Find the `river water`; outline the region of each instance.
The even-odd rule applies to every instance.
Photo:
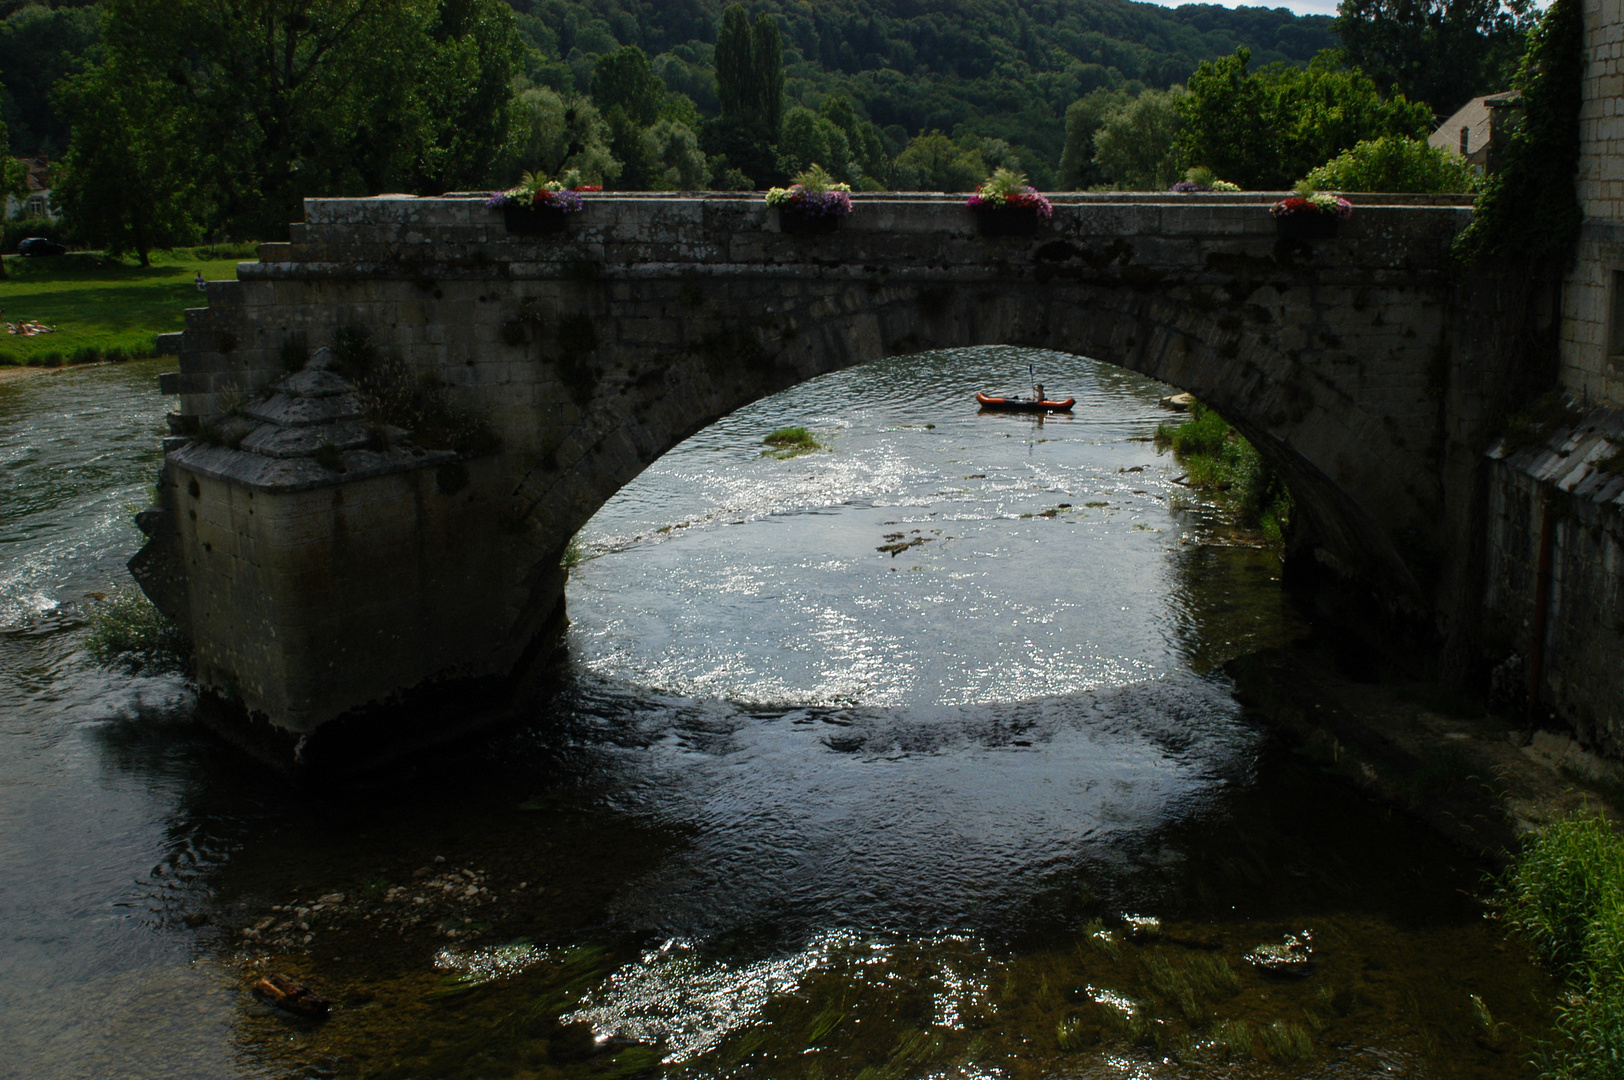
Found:
[[[1302,635],[1269,551],[1231,543],[1214,512],[1193,502],[1151,442],[1167,387],[1084,358],[992,348],[891,359],[813,381],[728,416],[660,459],[583,529],[569,585],[569,637],[522,724],[344,790],[308,790],[258,771],[195,727],[184,680],[99,670],[83,655],[83,610],[121,582],[139,536],[128,522],[156,471],[162,414],[154,361],[0,383],[0,1077],[29,1077],[955,1077],[1497,1077],[1530,1075],[1525,1042],[1548,1023],[1553,987],[1486,915],[1484,868],[1272,742],[1231,699],[1223,662]],[[975,389],[1019,389],[1029,364],[1080,404],[1072,417],[977,415]],[[264,1005],[249,989],[264,972],[286,973],[335,1000],[326,1023],[300,1022]],[[1244,954],[1308,930],[1315,962],[1302,978],[1264,975]],[[806,426],[823,448],[791,458],[765,452],[763,437],[782,426]]]

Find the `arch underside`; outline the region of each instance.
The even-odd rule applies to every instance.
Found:
[[[602,504],[672,446],[738,408],[813,377],[887,356],[978,345],[1005,344],[1074,353],[1121,366],[1195,394],[1229,419],[1288,482],[1321,560],[1345,574],[1368,580],[1397,601],[1420,608],[1426,600],[1394,537],[1429,528],[1440,499],[1437,471],[1424,455],[1438,421],[1436,399],[1426,392],[1424,369],[1395,387],[1354,354],[1324,347],[1324,329],[1301,321],[1337,297],[1314,300],[1264,286],[1240,304],[1208,311],[1162,292],[1081,285],[1035,291],[1030,282],[891,286],[833,287],[788,297],[776,281],[757,286],[755,304],[732,282],[727,307],[693,313],[687,340],[640,356],[600,355],[598,395],[556,444],[576,457],[529,469],[516,487],[514,512],[530,521],[538,552],[559,550]],[[639,292],[646,298],[662,284],[644,281]],[[1414,355],[1397,359],[1413,369],[1425,361]]]

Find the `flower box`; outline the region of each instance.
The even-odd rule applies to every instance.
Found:
[[[561,208],[543,205],[528,208],[518,205],[509,205],[502,208],[506,232],[516,235],[537,235],[563,232],[566,228],[569,212]]]
[[[842,216],[831,213],[811,214],[800,208],[792,205],[782,205],[777,208],[780,232],[793,235],[811,235],[832,233],[837,231]]]
[[[1045,220],[1040,211],[1033,207],[1022,205],[981,205],[973,209],[979,235],[990,237],[1018,237],[1035,235],[1041,222]]]
[[[1303,240],[1324,240],[1337,238],[1342,219],[1333,213],[1315,212],[1301,212],[1275,218],[1278,236],[1284,239]]]

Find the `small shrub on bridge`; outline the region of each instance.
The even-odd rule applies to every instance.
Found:
[[[1423,140],[1390,135],[1374,140],[1364,140],[1308,173],[1306,182],[1321,190],[1349,192],[1425,193],[1434,194],[1475,192],[1482,187],[1482,178],[1461,158],[1445,150],[1433,147]]]

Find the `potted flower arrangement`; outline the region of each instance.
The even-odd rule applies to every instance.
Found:
[[[1000,167],[967,199],[967,205],[975,215],[979,232],[985,236],[1018,236],[1035,234],[1040,222],[1052,218],[1052,205],[1045,197],[1030,186],[1025,176],[1007,167]]]
[[[1171,191],[1177,193],[1191,193],[1212,192],[1219,193],[1236,192],[1240,190],[1239,185],[1219,179],[1211,169],[1203,166],[1197,166],[1188,170],[1184,179],[1173,184]]]
[[[582,191],[602,190],[594,185],[579,184],[579,174],[572,170],[556,180],[549,180],[541,173],[524,173],[519,185],[505,191],[492,193],[485,205],[502,210],[507,231],[512,234],[527,235],[560,232],[565,229],[568,215],[583,210]]]
[[[1348,200],[1334,193],[1316,191],[1311,184],[1305,181],[1298,184],[1293,195],[1277,202],[1270,208],[1280,237],[1292,239],[1328,239],[1337,237],[1341,221],[1351,218],[1353,207]]]
[[[774,187],[766,193],[767,206],[778,208],[780,232],[794,234],[830,233],[837,229],[840,219],[853,212],[849,185],[835,181],[834,177],[815,162],[810,167],[794,177],[789,188]]]

